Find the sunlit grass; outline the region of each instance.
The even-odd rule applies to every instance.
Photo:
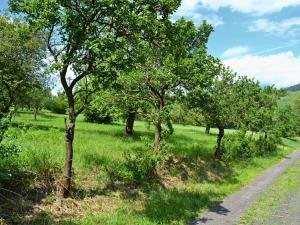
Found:
[[[59,221],[68,220],[62,224],[130,224],[134,225],[175,224],[185,224],[200,213],[204,211],[213,204],[220,201],[226,196],[248,184],[261,172],[274,164],[300,146],[299,142],[291,140],[284,140],[284,145],[280,151],[264,158],[256,158],[228,165],[214,161],[213,156],[217,130],[212,129],[212,135],[206,135],[203,128],[191,126],[174,125],[175,133],[167,141],[169,145],[168,152],[183,161],[171,169],[164,179],[165,187],[155,186],[145,189],[131,189],[111,190],[102,194],[101,190],[110,183],[104,168],[111,166],[112,162],[123,160],[123,154],[127,151],[134,151],[145,146],[145,138],[153,139],[153,128],[144,122],[136,122],[135,127],[135,134],[133,138],[128,138],[123,135],[123,124],[103,125],[88,123],[84,122],[83,117],[79,117],[76,126],[74,149],[74,169],[76,190],[83,192],[83,196],[75,199],[78,205],[85,205],[89,198],[93,199],[92,203],[88,202],[88,207],[79,207],[83,216],[76,219],[60,217]],[[19,135],[18,142],[22,149],[19,159],[21,164],[34,173],[38,173],[46,167],[53,167],[62,168],[64,160],[64,115],[59,115],[48,113],[41,114],[35,122],[31,113],[20,113],[15,117],[13,130],[17,130]],[[47,222],[53,217],[52,212],[45,210]],[[100,206],[105,199],[109,199],[111,203]],[[17,127],[24,127],[18,130]]]

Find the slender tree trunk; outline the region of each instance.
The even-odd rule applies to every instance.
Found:
[[[129,109],[128,111],[126,123],[125,130],[125,134],[128,136],[132,136],[133,134],[133,130],[134,124],[136,117],[136,110],[132,109]]]
[[[162,127],[160,122],[159,122],[155,124],[155,136],[154,145],[154,149],[157,153],[160,149],[160,147],[162,135]]]
[[[221,160],[222,156],[221,147],[222,140],[224,136],[224,127],[222,126],[220,126],[218,127],[219,131],[217,139],[217,143],[215,151],[215,159]]]
[[[38,111],[35,107],[34,109],[34,120],[37,120],[37,113]]]
[[[71,102],[69,98],[69,120],[68,122],[66,118],[65,121],[65,156],[64,171],[62,185],[62,196],[66,198],[70,196],[71,186],[72,172],[73,152],[73,144],[75,128],[75,123],[76,119],[74,105],[74,98]]]
[[[154,151],[157,152],[159,151],[161,146],[162,132],[162,128],[161,115],[159,115],[158,121],[156,121],[155,126],[155,134],[154,147]],[[163,95],[164,97],[164,92],[163,92],[159,95],[159,99],[157,103],[157,108],[161,114],[163,112],[164,108],[165,105]]]
[[[208,123],[207,123],[205,132],[206,134],[210,134],[211,125]]]

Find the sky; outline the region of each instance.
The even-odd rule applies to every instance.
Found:
[[[208,45],[208,50],[211,55],[221,58],[225,64],[229,66],[240,75],[246,75],[254,78],[258,80],[264,85],[273,84],[279,87],[286,87],[300,83],[300,0],[182,0],[182,4],[172,17],[175,20],[181,17],[193,20],[198,26],[205,19],[214,26],[214,32],[211,36]],[[5,9],[7,6],[7,0],[0,0],[0,9]]]

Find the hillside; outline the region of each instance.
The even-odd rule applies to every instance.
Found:
[[[299,91],[289,91],[287,95],[279,100],[279,105],[284,106],[290,105],[291,106],[293,99],[296,94],[300,93],[300,89]]]
[[[290,87],[288,87],[288,91],[292,91],[292,92],[296,91],[300,91],[300,84],[295,85]]]

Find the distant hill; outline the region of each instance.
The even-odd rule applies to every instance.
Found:
[[[292,86],[288,88],[288,91],[293,91],[291,92],[299,91],[300,89],[300,84],[298,84],[293,86]]]

